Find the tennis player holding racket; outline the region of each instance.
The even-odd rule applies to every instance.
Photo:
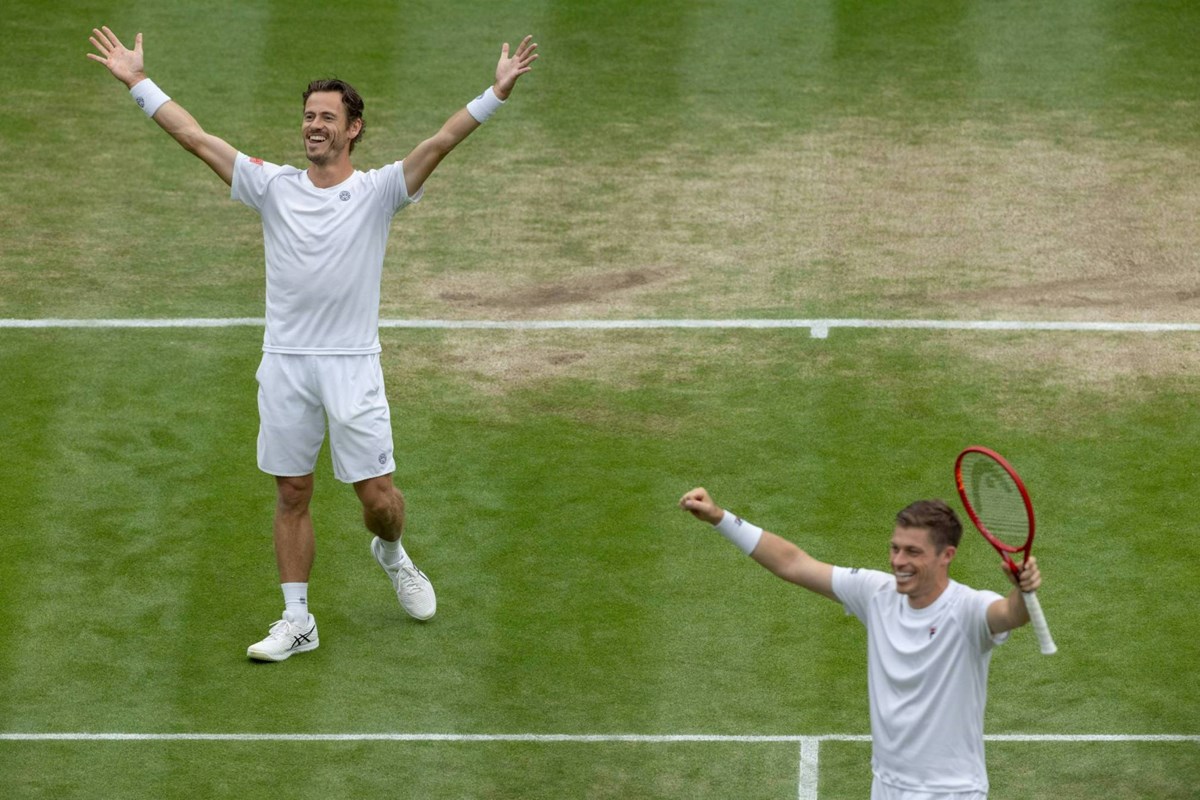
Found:
[[[705,489],[697,487],[680,498],[681,507],[714,527],[740,549],[777,576],[838,602],[866,625],[868,637],[867,665],[872,745],[872,800],[986,800],[988,785],[984,754],[983,727],[988,668],[993,648],[1006,640],[1009,631],[1030,621],[1021,593],[1038,590],[1041,581],[1035,558],[1029,557],[1013,579],[1019,585],[1005,596],[986,590],[975,590],[950,579],[948,573],[962,535],[962,526],[953,510],[940,500],[917,501],[899,512],[890,539],[890,571],[837,567],[817,560],[791,542],[753,525],[718,507]]]

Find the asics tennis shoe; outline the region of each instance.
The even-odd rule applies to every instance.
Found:
[[[427,576],[416,567],[408,556],[402,553],[400,562],[393,564],[388,564],[381,548],[382,542],[378,537],[373,537],[371,544],[371,550],[376,560],[388,575],[397,594],[401,607],[411,616],[419,620],[426,620],[434,616],[436,609],[436,597],[432,585]]]
[[[246,652],[249,658],[261,661],[282,661],[294,654],[313,650],[318,647],[319,641],[315,619],[311,614],[307,615],[307,619],[297,624],[287,618],[286,613],[283,618],[272,625],[266,638],[250,646]]]

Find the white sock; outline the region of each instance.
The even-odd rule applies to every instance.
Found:
[[[395,541],[388,541],[380,538],[381,545],[380,549],[386,562],[390,565],[394,565],[402,562],[407,556],[407,555],[399,539]]]
[[[282,583],[281,586],[285,601],[285,618],[294,623],[299,624],[306,623],[308,618],[307,597],[307,582],[293,582],[291,583]]]

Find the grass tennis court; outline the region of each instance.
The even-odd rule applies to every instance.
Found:
[[[275,489],[254,467],[254,380],[261,330],[230,328],[0,330],[0,426],[8,449],[0,473],[0,796],[28,798],[338,797],[495,798],[804,798],[800,737],[866,734],[865,632],[837,606],[776,581],[673,505],[692,486],[835,564],[884,567],[892,514],[916,496],[953,496],[952,459],[964,444],[985,443],[1010,456],[1028,482],[1038,513],[1043,602],[1061,652],[1044,659],[1025,628],[992,659],[988,735],[1200,735],[1200,570],[1195,518],[1200,343],[1195,334],[838,330],[819,340],[804,330],[383,330],[384,358],[414,556],[439,589],[439,616],[424,626],[405,619],[368,552],[356,501],[321,458],[313,510],[319,546],[310,595],[322,648],[275,666],[243,658],[279,610],[269,524]],[[103,69],[83,58],[91,26],[145,33],[149,73],[213,132],[270,161],[298,163],[299,92],[311,77],[336,72],[364,92],[369,134],[354,158],[362,168],[399,157],[487,83],[500,41],[535,32],[543,57],[498,116],[439,168],[422,203],[397,217],[384,282],[384,318],[474,320],[837,318],[1198,321],[1197,9],[1185,3],[557,3],[359,4],[343,9],[223,2],[124,8],[55,3],[6,10],[0,75],[17,87],[0,110],[0,319],[262,316],[260,223],[139,113]],[[1200,781],[1200,743],[1189,741],[988,741],[993,798],[1192,798]],[[819,798],[865,798],[870,782],[868,742],[820,740]],[[973,586],[1006,586],[990,547],[968,534],[951,575]],[[264,734],[249,740],[44,740],[16,734]],[[296,735],[426,734],[447,739],[289,740]],[[566,740],[472,740],[478,734],[564,736]]]

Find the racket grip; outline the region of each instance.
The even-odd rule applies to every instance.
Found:
[[[1057,652],[1057,648],[1051,636],[1047,622],[1035,592],[1023,593],[1023,598],[1039,643],[1040,652],[1044,655],[1051,655]]]

